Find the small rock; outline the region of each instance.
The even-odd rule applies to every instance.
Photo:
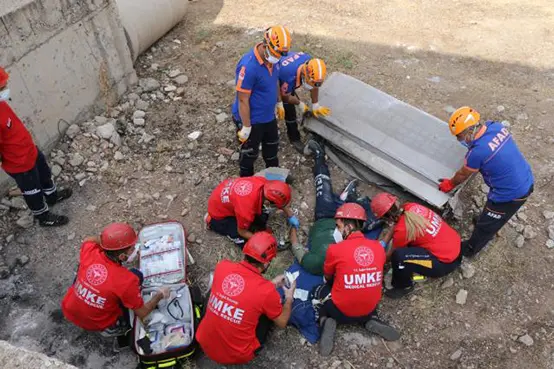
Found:
[[[220,124],[224,122],[228,119],[228,114],[227,114],[223,112],[221,113],[216,115],[216,121],[219,125]]]
[[[82,164],[84,160],[83,156],[78,153],[74,153],[70,159],[68,163],[74,167],[77,167],[81,165]]]
[[[521,248],[524,246],[525,240],[524,236],[522,235],[518,235],[515,241],[516,247]]]
[[[184,75],[179,75],[181,76],[178,76],[173,80],[176,84],[181,85],[183,85],[187,83],[189,79],[188,76]]]
[[[509,121],[505,120],[501,122],[506,128],[510,128],[511,127],[511,123]]]
[[[522,221],[527,221],[528,217],[524,212],[518,212],[517,214],[517,218]]]
[[[481,183],[480,189],[483,194],[487,194],[488,193],[490,189],[487,185],[483,183],[482,185]]]
[[[65,165],[66,159],[64,157],[60,156],[56,156],[53,160],[53,161],[61,166],[64,166]]]
[[[169,78],[174,78],[182,74],[182,72],[178,69],[173,69],[175,70],[170,70],[167,75],[168,75]]]
[[[474,267],[470,264],[464,263],[460,266],[463,278],[468,279],[472,278],[474,275],[476,271]]]
[[[554,240],[550,239],[548,239],[545,244],[548,249],[550,249],[554,248]]]
[[[444,289],[452,287],[454,285],[454,281],[453,277],[450,276],[445,279],[445,281],[441,284],[441,288]]]
[[[534,340],[533,339],[530,335],[526,334],[524,335],[519,337],[518,340],[519,342],[524,344],[525,345],[529,347],[533,345],[534,344]]]
[[[28,256],[24,255],[17,257],[16,261],[19,265],[23,266],[27,264],[30,260],[30,258]]]
[[[197,239],[195,242],[198,244],[202,244],[203,240],[202,242],[202,239]]]
[[[189,211],[186,207],[181,213],[182,218],[183,217],[187,215]]]
[[[440,83],[441,79],[439,76],[434,76],[426,79],[429,81],[435,83]]]
[[[520,223],[517,223],[514,226],[514,230],[515,228],[516,232],[521,233],[524,231],[525,227],[524,225]]]
[[[240,157],[240,153],[238,152],[236,152],[232,154],[231,159],[231,160],[236,161],[238,161]]]
[[[505,109],[505,107],[501,105],[500,105],[498,106],[497,106],[496,110],[498,110],[496,111],[500,113],[503,112]]]
[[[444,109],[447,113],[451,114],[455,112],[456,110],[457,109],[450,105],[446,106],[445,105]]]
[[[83,180],[86,176],[86,174],[82,172],[77,174],[73,177],[78,181],[79,181]]]
[[[224,43],[223,41],[219,41],[215,43],[216,46],[220,48],[223,48],[224,47]]]
[[[107,123],[105,124],[97,127],[96,132],[97,135],[102,138],[108,140],[110,139],[115,131],[115,126],[111,123]]]
[[[86,208],[86,210],[90,212],[94,212],[96,210],[96,206],[92,205],[88,205]]]
[[[303,210],[305,210],[309,209],[309,206],[306,202],[302,202],[300,206]]]
[[[143,165],[145,170],[149,171],[153,171],[153,166],[151,162],[152,161],[146,160]]]
[[[161,86],[161,85],[156,79],[152,78],[143,78],[139,80],[139,85],[143,90],[145,92],[150,92],[156,90],[158,90]]]
[[[123,160],[124,159],[124,155],[119,151],[116,151],[114,155],[114,160],[119,161]]]
[[[127,95],[127,99],[130,101],[135,101],[139,99],[140,98],[138,94],[136,93],[131,93]]]
[[[22,215],[16,222],[16,224],[21,227],[26,229],[32,227],[34,223],[34,219],[32,215]]]
[[[460,289],[457,294],[456,297],[456,303],[460,305],[464,305],[466,303],[468,295],[468,291],[463,289]]]
[[[200,131],[194,131],[187,136],[190,140],[194,141],[201,137],[202,136],[202,132]]]
[[[524,227],[523,236],[526,239],[532,239],[536,237],[537,236],[537,232],[535,231],[531,225],[527,225]]]
[[[545,219],[549,220],[554,218],[554,211],[550,211],[547,210],[543,211],[543,215]]]
[[[27,209],[27,205],[23,197],[15,197],[11,199],[10,203],[10,207],[15,208],[13,209],[25,210]]]
[[[515,354],[517,351],[518,350],[512,347],[510,347],[509,350],[512,354]]]
[[[159,69],[159,64],[157,63],[152,63],[150,67],[151,70],[156,71]]]
[[[227,162],[227,158],[223,155],[219,155],[218,160],[219,163],[225,163]]]
[[[462,349],[458,349],[450,356],[450,360],[455,361],[456,361],[461,358],[462,353]]]
[[[76,233],[75,232],[71,232],[69,235],[68,233],[67,240],[71,240],[70,241],[74,239],[75,239],[76,235]]]
[[[548,231],[549,237],[550,239],[554,239],[554,223],[548,226]]]
[[[146,114],[143,110],[136,110],[133,114],[133,119],[142,118],[144,118]]]
[[[148,102],[143,100],[144,99],[140,99],[135,102],[135,108],[142,110],[147,110],[149,108],[149,104]]]
[[[7,236],[6,239],[6,243],[9,243],[14,240],[15,237],[14,234],[11,234]]]
[[[95,125],[99,126],[107,123],[109,119],[103,116],[97,116],[94,118],[95,124]]]
[[[76,124],[71,124],[66,131],[66,135],[70,138],[74,138],[80,131],[80,127]]]
[[[177,88],[176,86],[172,85],[167,85],[169,86],[164,87],[164,91],[167,92],[171,92],[176,90]]]
[[[196,241],[196,237],[195,234],[192,233],[188,235],[187,240],[189,242],[194,243]]]
[[[114,144],[114,145],[118,147],[121,146],[121,137],[117,131],[114,131],[110,139],[110,142]]]
[[[145,124],[145,120],[142,118],[135,118],[137,119],[133,119],[133,124],[137,126],[144,126]]]
[[[218,150],[219,153],[224,155],[229,156],[233,154],[234,152],[233,150],[225,147],[220,147]]]
[[[153,194],[152,193],[152,197],[156,200],[158,200],[160,198],[160,194],[161,193],[157,192]]]
[[[235,87],[235,79],[230,79],[232,80],[228,80],[226,83],[226,85],[231,87]]]
[[[516,118],[518,120],[528,120],[528,114],[524,112],[519,114],[518,114]]]

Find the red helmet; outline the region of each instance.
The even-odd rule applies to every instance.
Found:
[[[118,250],[122,250],[133,246],[136,244],[138,237],[135,231],[129,224],[123,223],[112,223],[104,228],[102,232],[100,237],[101,241],[101,247],[105,250],[111,251]]]
[[[263,194],[266,199],[275,204],[278,208],[282,209],[290,202],[291,198],[291,190],[289,185],[284,182],[276,180],[272,180],[267,182],[264,186],[264,190]]]
[[[5,70],[4,68],[0,67],[0,88],[3,88],[7,83],[9,79],[9,75],[8,74]]]
[[[264,264],[269,262],[276,256],[277,252],[277,241],[273,235],[266,231],[262,231],[254,234],[246,243],[243,249],[243,253],[248,256]]]
[[[345,203],[338,208],[335,215],[335,219],[352,219],[356,220],[367,221],[367,215],[365,209],[360,205],[356,203]]]
[[[377,218],[381,218],[388,212],[398,199],[397,197],[391,194],[385,192],[381,192],[372,198],[371,203],[371,209],[374,214]]]

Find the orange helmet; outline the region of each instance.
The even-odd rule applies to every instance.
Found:
[[[277,254],[277,241],[273,235],[266,231],[262,231],[254,234],[246,243],[243,249],[243,254],[244,254],[264,264],[270,262]]]
[[[9,75],[5,70],[4,68],[0,67],[0,88],[2,88],[6,86],[9,79]]]
[[[394,205],[398,198],[391,194],[385,192],[381,192],[372,198],[371,203],[371,209],[375,216],[379,218],[383,217],[391,208]]]
[[[302,74],[303,72],[304,79],[307,83],[315,87],[320,87],[324,81],[326,77],[327,70],[325,62],[321,59],[316,58],[312,58],[303,65]]]
[[[367,221],[367,215],[365,209],[360,205],[356,203],[345,203],[338,208],[335,215],[335,219],[352,219],[356,220]]]
[[[474,126],[479,123],[480,118],[480,114],[476,111],[470,107],[464,106],[465,107],[458,108],[451,116],[449,120],[449,128],[452,134],[456,136],[464,131],[468,128]]]
[[[291,190],[289,185],[284,182],[276,180],[268,181],[264,186],[263,194],[265,198],[276,205],[280,209],[284,208],[291,200]]]
[[[274,26],[267,29],[264,34],[264,43],[267,47],[270,53],[275,57],[286,56],[291,46],[291,35],[287,28],[281,25],[277,26]]]
[[[135,245],[137,241],[138,237],[135,231],[129,224],[125,223],[112,223],[104,228],[102,232],[100,237],[101,243],[101,247],[105,250],[111,251],[120,250],[126,249]]]

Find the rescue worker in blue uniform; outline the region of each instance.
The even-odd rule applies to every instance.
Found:
[[[240,154],[240,177],[252,176],[254,172],[254,164],[259,154],[259,146],[262,145],[262,156],[267,167],[279,167],[278,152],[279,137],[276,116],[280,119],[284,119],[285,114],[279,91],[279,61],[281,57],[287,55],[291,44],[290,32],[284,26],[275,26],[267,29],[264,33],[263,42],[259,43],[241,58],[236,68],[236,97],[232,108],[233,120],[237,126],[238,139],[242,143]]]
[[[533,191],[534,185],[534,180],[531,167],[518,148],[512,135],[502,123],[488,120],[484,124],[480,123],[480,113],[469,107],[461,107],[452,114],[449,121],[450,132],[457,137],[458,141],[468,149],[465,159],[465,164],[451,179],[440,179],[439,189],[444,192],[449,192],[469,178],[475,172],[481,172],[485,183],[490,189],[486,204],[475,225],[474,231],[469,239],[462,242],[462,252],[464,256],[469,257],[473,256],[483,249],[486,245],[526,201]]]
[[[299,110],[303,113],[309,112],[309,107],[299,99],[296,90],[301,87],[310,92],[312,108],[312,112],[316,117],[321,116],[326,116],[330,114],[330,109],[324,106],[320,106],[318,102],[319,94],[319,88],[324,81],[327,73],[325,63],[322,59],[312,58],[309,54],[302,52],[291,52],[279,62],[280,66],[279,79],[281,91],[281,97],[284,103],[285,119],[289,141],[296,150],[302,153],[304,149],[300,139],[300,133],[298,129],[296,107],[299,106]]]

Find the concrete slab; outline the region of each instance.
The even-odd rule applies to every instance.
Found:
[[[327,79],[320,92],[320,103],[330,107],[333,113],[330,117],[321,120],[309,119],[305,122],[306,128],[322,136],[351,157],[379,174],[393,181],[416,196],[439,208],[447,202],[450,196],[437,190],[438,178],[449,177],[462,165],[465,150],[450,134],[446,123],[352,77],[339,73],[334,73]]]

